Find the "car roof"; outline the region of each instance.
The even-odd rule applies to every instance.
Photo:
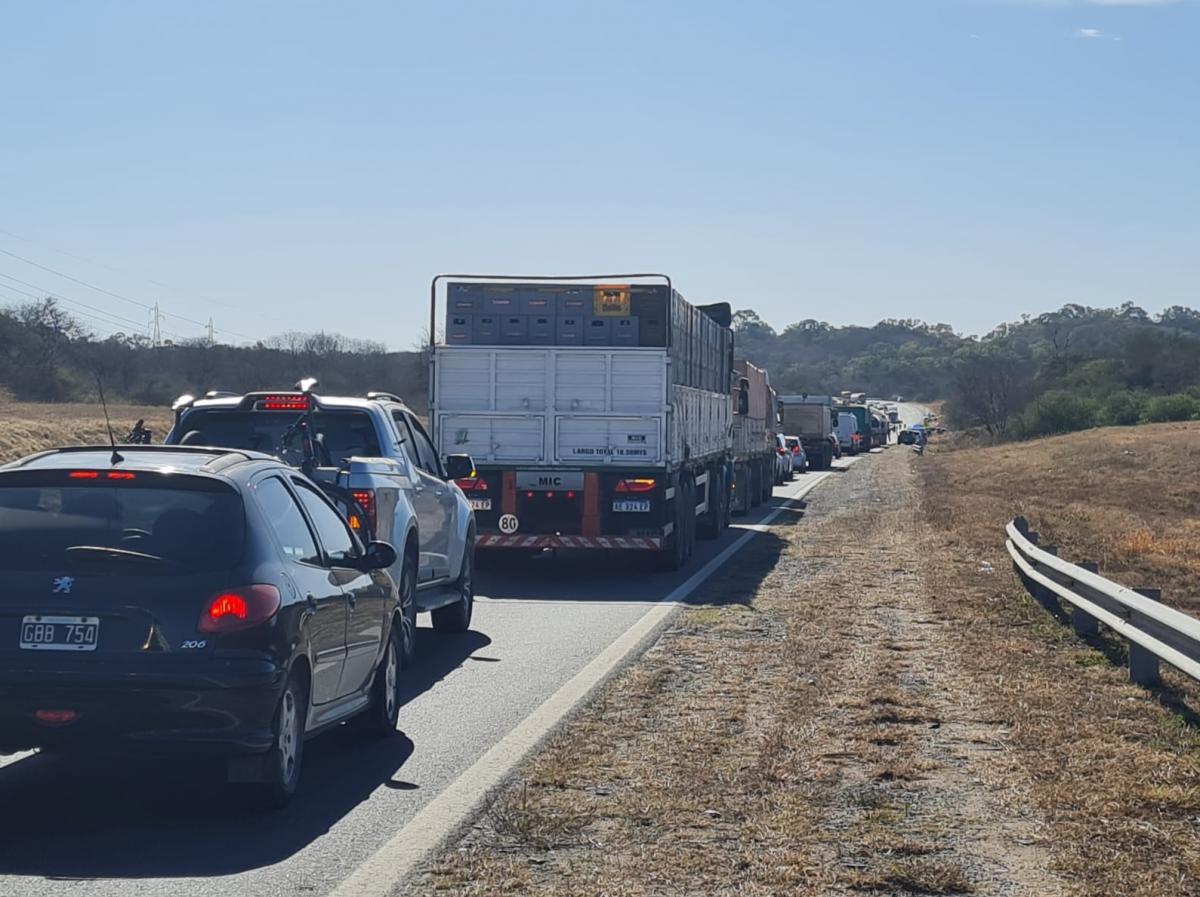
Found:
[[[118,446],[117,450],[122,460],[116,466],[112,462],[113,447],[109,446],[80,446],[59,448],[26,457],[10,465],[7,469],[36,470],[49,470],[71,468],[102,469],[116,467],[127,470],[215,474],[223,472],[232,466],[253,462],[269,462],[279,465],[278,459],[260,452],[216,448],[181,446]]]
[[[381,405],[379,400],[356,397],[329,396],[313,394],[316,404],[315,410],[367,410]],[[228,410],[243,410],[247,412],[266,414],[278,414],[283,412],[241,407],[247,396],[243,395],[234,395],[207,399],[198,399],[186,411],[219,409]],[[277,395],[300,395],[294,391],[280,390]],[[403,402],[388,400],[392,404],[404,406]],[[261,391],[256,391],[252,394],[260,394]]]

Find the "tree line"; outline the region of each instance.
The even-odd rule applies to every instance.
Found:
[[[948,325],[909,320],[885,320],[872,327],[837,327],[814,320],[801,321],[777,332],[750,309],[735,314],[738,352],[770,369],[773,384],[782,392],[835,393],[846,388],[884,396],[902,395],[925,400],[944,399],[951,426],[980,428],[995,438],[1025,438],[1098,426],[1200,418],[1200,312],[1177,305],[1153,316],[1131,302],[1115,308],[1095,308],[1072,303],[1052,312],[1005,323],[980,338],[959,335]]]
[[[369,389],[393,391],[405,397],[415,410],[423,411],[427,404],[427,372],[422,352],[389,352],[382,343],[350,338],[336,333],[287,331],[249,346],[210,345],[204,339],[153,345],[145,335],[117,333],[100,339],[51,297],[0,310],[0,385],[17,399],[32,401],[91,401],[97,396],[97,377],[102,382],[107,397],[141,404],[166,405],[183,393],[201,394],[213,388],[241,392],[264,388],[287,389],[302,377],[316,376],[326,392],[356,394]]]
[[[894,318],[869,326],[835,326],[808,318],[777,331],[750,308],[734,314],[737,355],[769,369],[773,385],[781,392],[835,393],[848,389],[875,395],[946,401],[946,418],[953,427],[977,427],[997,438],[1030,437],[1100,425],[1200,418],[1200,312],[1177,305],[1153,316],[1130,302],[1113,309],[1076,305],[1002,324],[981,337],[962,336],[948,325]],[[143,335],[96,336],[52,298],[0,309],[0,385],[16,398],[35,401],[94,400],[98,376],[108,396],[142,404],[168,404],[180,393],[288,387],[303,376],[316,376],[327,392],[357,394],[372,389],[398,392],[418,411],[426,410],[429,368],[423,351],[389,352],[383,344],[329,333],[286,332],[249,346],[210,345],[201,340],[154,346]]]

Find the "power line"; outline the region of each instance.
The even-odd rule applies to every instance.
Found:
[[[77,284],[150,311],[155,311],[156,306],[139,301],[96,285],[36,262],[5,249],[0,249],[0,253]],[[158,312],[165,316],[190,323],[202,328],[208,328],[206,323],[176,313]],[[224,328],[213,328],[217,331],[252,341],[254,337]]]
[[[149,322],[140,322],[130,319],[109,311],[54,292],[32,283],[0,272],[0,277],[7,279],[39,291],[41,295],[30,293],[2,284],[12,291],[36,300],[49,297],[73,306],[77,306],[111,318],[115,321],[135,327],[140,331],[149,331]],[[179,340],[185,340],[193,338],[170,331],[164,331],[166,335]]]

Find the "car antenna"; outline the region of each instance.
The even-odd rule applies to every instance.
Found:
[[[110,463],[115,466],[125,460],[122,455],[118,452],[106,403],[103,391],[102,380],[98,372],[96,378],[99,396],[104,414],[112,452],[110,459]]]

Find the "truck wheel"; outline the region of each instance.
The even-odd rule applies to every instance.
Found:
[[[459,592],[459,599],[455,603],[431,611],[431,619],[434,630],[441,632],[463,632],[469,628],[472,616],[473,604],[474,531],[468,533],[460,575],[455,584]]]
[[[749,465],[750,471],[750,496],[749,505],[751,508],[760,506],[762,502],[762,495],[763,491],[762,480],[762,467],[756,462]]]
[[[769,502],[773,496],[774,486],[773,477],[769,475],[774,473],[774,463],[772,459],[772,463],[760,462],[763,473],[762,478],[762,502]]]
[[[684,526],[684,519],[681,509],[685,506],[684,499],[683,483],[681,481],[676,487],[675,497],[672,501],[673,511],[672,521],[673,527],[672,534],[666,537],[663,550],[659,553],[658,562],[660,569],[667,572],[672,572],[681,569],[686,562],[686,534]]]
[[[749,474],[746,465],[739,465],[735,467],[734,478],[735,487],[731,504],[731,515],[744,515],[749,507]]]
[[[728,491],[722,473],[711,472],[709,482],[709,507],[703,519],[698,525],[699,534],[705,538],[718,538],[723,528],[727,517]]]
[[[682,510],[684,518],[684,529],[686,536],[685,559],[691,558],[694,552],[696,537],[696,488],[694,482],[689,479],[686,486],[685,499],[685,504]]]

